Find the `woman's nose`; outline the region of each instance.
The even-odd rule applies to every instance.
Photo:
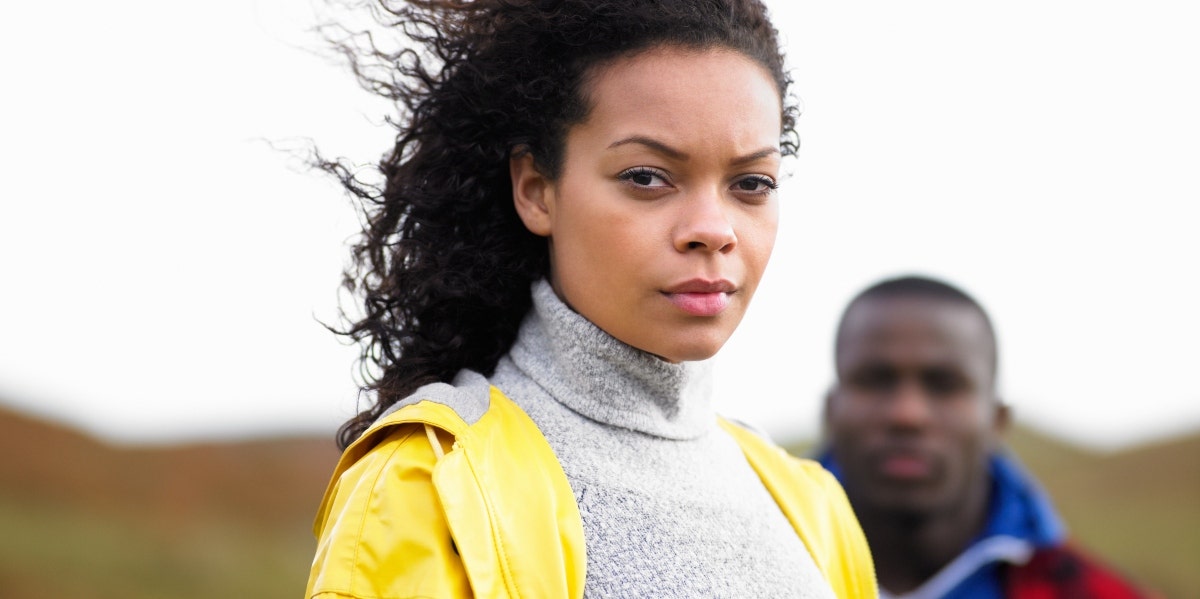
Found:
[[[737,243],[737,238],[732,221],[727,213],[726,200],[719,191],[710,189],[701,190],[680,205],[681,212],[674,240],[676,248],[679,252],[698,251],[718,253],[727,253],[733,250]]]

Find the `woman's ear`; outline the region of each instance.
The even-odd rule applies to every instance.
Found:
[[[510,174],[513,187],[513,198],[515,209],[528,230],[537,235],[550,237],[554,196],[553,181],[543,175],[536,167],[533,155],[528,149],[519,149],[514,151],[510,158]]]

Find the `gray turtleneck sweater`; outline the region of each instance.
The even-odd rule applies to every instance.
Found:
[[[563,467],[576,498],[582,518],[587,558],[585,597],[778,597],[833,598],[833,593],[800,540],[731,437],[718,427],[710,399],[708,363],[668,363],[616,340],[564,305],[545,281],[534,285],[534,304],[510,353],[500,361],[491,381],[526,412],[542,431]]]

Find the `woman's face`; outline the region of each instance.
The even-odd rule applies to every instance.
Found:
[[[780,162],[781,107],[778,89],[763,67],[734,51],[658,48],[600,67],[588,86],[591,109],[586,120],[568,130],[562,173],[553,181],[537,173],[529,156],[512,160],[514,194],[519,214],[532,232],[549,237],[551,283],[558,296],[571,308],[619,340],[672,362],[705,359],[715,354],[737,327],[756,289],[774,245],[779,217],[775,188]]]

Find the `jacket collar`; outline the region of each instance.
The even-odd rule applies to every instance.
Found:
[[[1037,547],[1056,545],[1064,541],[1066,534],[1065,529],[1048,496],[1032,476],[1028,474],[1014,457],[1006,453],[997,453],[990,458],[990,471],[993,483],[987,525],[979,538],[983,539],[996,536],[1008,536],[1028,541]]]

